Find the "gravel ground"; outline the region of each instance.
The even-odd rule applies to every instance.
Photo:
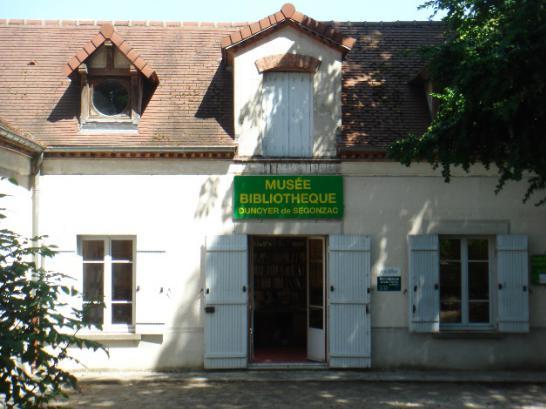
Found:
[[[146,381],[124,382],[86,383],[82,384],[80,393],[72,393],[68,401],[58,402],[57,408],[129,408],[133,409],[150,408],[233,409],[278,408],[368,408],[372,409],[417,408],[430,408],[501,409],[508,408],[531,409],[546,409],[546,384],[540,384],[400,382],[324,381],[320,382],[306,381],[249,382],[241,381],[220,382],[216,381],[177,381],[168,382]]]

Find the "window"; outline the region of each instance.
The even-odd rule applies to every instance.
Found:
[[[440,237],[440,322],[440,326],[468,326],[488,324],[491,322],[491,274],[492,242],[489,238],[475,237]]]
[[[265,72],[263,82],[263,92],[264,131],[262,143],[263,155],[267,157],[311,157],[313,150],[313,133],[312,128],[313,98],[312,75],[308,73],[284,72]]]
[[[84,63],[80,65],[79,70],[82,88],[81,103],[81,114],[80,118],[82,129],[109,129],[113,130],[120,129],[136,129],[140,115],[142,96],[142,82],[138,72],[121,52],[111,43],[111,42],[107,41]]]
[[[500,234],[494,237],[480,236],[440,236],[433,234],[409,235],[409,269],[408,273],[409,313],[409,325],[412,332],[430,333],[453,329],[469,331],[476,330],[522,333],[529,332],[528,265],[528,236]]]
[[[107,79],[94,82],[92,89],[92,106],[96,115],[113,116],[123,114],[127,115],[127,112],[129,108],[129,89],[128,82],[121,79]]]
[[[134,323],[134,239],[122,237],[90,237],[81,239],[80,246],[82,259],[83,303],[84,321],[92,325],[102,325],[104,330],[130,330]]]

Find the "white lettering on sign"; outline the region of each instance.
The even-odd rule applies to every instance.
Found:
[[[378,276],[401,276],[401,269],[398,267],[385,267],[379,271]]]

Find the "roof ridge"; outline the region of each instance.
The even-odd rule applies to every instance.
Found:
[[[115,27],[148,27],[215,28],[230,28],[239,29],[253,24],[255,22],[218,22],[196,21],[168,20],[119,20],[85,19],[22,19],[0,18],[0,26],[62,27],[100,27],[105,24],[111,24]],[[441,25],[446,23],[436,20],[404,20],[382,21],[362,21],[320,20],[316,21],[323,24],[330,24],[335,26],[344,25],[355,25],[353,26],[372,24],[435,24]]]
[[[239,28],[249,24],[249,22],[218,22],[196,21],[166,20],[116,20],[82,19],[22,19],[0,18],[0,26],[30,26],[35,27],[39,26],[46,27],[101,27],[105,24],[110,24],[116,27],[184,27],[223,28]]]

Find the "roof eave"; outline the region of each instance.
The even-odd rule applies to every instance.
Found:
[[[127,147],[115,146],[59,146],[49,147],[45,149],[45,153],[56,153],[89,152],[169,152],[190,152],[234,152],[238,149],[236,145],[229,145],[225,146],[219,145],[210,145],[206,146],[145,146],[139,147],[132,146]]]
[[[18,134],[9,129],[0,123],[0,138],[4,139],[13,145],[31,153],[40,153],[44,151],[44,147],[40,144]]]

